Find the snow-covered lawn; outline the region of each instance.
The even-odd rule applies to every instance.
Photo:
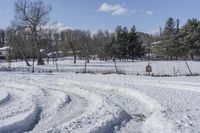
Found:
[[[171,76],[178,75],[186,75],[190,74],[190,73],[185,62],[183,61],[151,61],[150,64],[152,67],[152,73],[155,75],[161,75],[159,76],[166,75],[173,75]],[[124,73],[128,74],[141,75],[145,75],[147,74],[145,69],[148,64],[148,61],[136,61],[134,62],[117,62],[117,64],[118,70],[123,72]],[[92,60],[88,63],[87,67],[87,71],[97,73],[114,73],[116,72],[114,64],[112,61],[100,61]],[[83,60],[78,60],[76,64],[74,64],[72,60],[62,60],[58,61],[58,67],[60,72],[80,72],[84,70],[85,66],[84,67],[85,63]],[[23,72],[31,71],[32,67],[27,67],[24,62],[14,62],[10,65],[14,71],[25,71]],[[39,72],[46,71],[51,71],[56,72],[56,65],[51,62],[50,63],[43,66],[35,66],[36,71],[41,71]],[[189,66],[193,74],[200,74],[200,61],[188,61]],[[8,63],[0,63],[0,68],[3,66],[8,66]]]
[[[128,75],[106,74],[99,74],[105,72],[115,71],[113,62],[107,62],[91,61],[88,65],[88,70],[93,71],[98,74],[89,74],[73,73],[84,69],[84,61],[78,61],[76,65],[69,61],[58,61],[60,73],[56,73],[55,65],[51,64],[43,66],[36,66],[36,73],[34,74],[26,71],[32,67],[26,67],[23,62],[12,63],[12,67],[15,72],[0,72],[0,133],[19,133],[23,132],[42,133],[61,133],[65,132],[80,133],[111,133],[115,132],[120,133],[200,133],[200,77],[185,76],[171,77],[155,77],[141,76],[145,74],[145,66],[149,63],[144,61],[136,62],[117,62],[119,69],[124,71]],[[187,67],[183,61],[155,61],[150,63],[153,67],[153,73],[159,75],[174,75],[174,70],[179,75],[189,74]],[[193,73],[200,73],[200,62],[188,61]],[[50,70],[54,73],[37,73]],[[2,63],[1,66],[6,66],[6,63]],[[132,74],[141,74],[138,76]]]
[[[1,72],[0,77],[0,133],[8,133],[13,132],[18,133],[25,132],[42,133],[46,132],[51,133],[67,132],[78,133],[111,133],[113,132],[122,133],[196,133],[200,132],[200,77],[154,77],[127,75],[120,75],[112,74],[108,75],[98,74],[86,74],[64,73],[41,74],[19,73],[13,73]]]

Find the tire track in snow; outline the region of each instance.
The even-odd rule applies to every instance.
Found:
[[[175,81],[169,81],[157,79],[151,80],[145,79],[135,80],[129,81],[129,79],[124,82],[127,84],[133,85],[133,84],[137,85],[141,85],[152,86],[161,87],[175,89],[189,91],[200,92],[200,83],[194,82],[183,81],[179,81],[173,82]]]
[[[171,133],[172,125],[166,120],[161,112],[163,109],[161,105],[154,99],[153,98],[148,96],[145,94],[135,90],[131,89],[127,88],[129,87],[124,86],[122,89],[121,87],[117,88],[117,90],[118,92],[126,95],[129,95],[136,99],[140,102],[144,104],[147,110],[148,113],[149,111],[149,114],[146,119],[143,126],[142,131],[144,133]],[[112,86],[108,86],[103,89],[106,89],[113,88]]]
[[[122,87],[111,85],[105,84],[93,83],[81,81],[75,81],[82,85],[93,86],[91,87],[98,88],[104,90],[111,90],[116,91],[122,94],[123,95],[128,95],[136,99],[140,102],[144,104],[149,115],[147,117],[144,123],[142,130],[142,132],[147,133],[170,133],[173,131],[171,131],[173,126],[168,120],[164,118],[164,115],[160,112],[164,109],[163,108],[159,103],[159,102],[152,98],[153,97],[148,96],[144,93],[140,92],[126,86]]]
[[[58,131],[63,132],[67,131],[80,132],[113,132],[117,131],[116,126],[123,128],[123,120],[129,121],[130,118],[128,113],[124,110],[110,102],[102,95],[100,93],[90,90],[94,89],[105,90],[111,90],[116,91],[123,96],[128,95],[136,99],[145,105],[147,110],[149,113],[145,122],[143,130],[145,132],[154,132],[152,133],[161,132],[170,132],[171,125],[165,120],[160,111],[162,110],[162,106],[154,99],[145,94],[128,87],[129,86],[118,86],[102,84],[97,84],[93,82],[80,84],[78,81],[67,79],[65,81],[64,76],[55,76],[55,78],[46,76],[42,76],[38,75],[38,78],[30,77],[30,79],[35,79],[32,81],[28,81],[25,79],[29,76],[24,76],[19,84],[25,84],[26,87],[24,87],[17,85],[22,91],[26,91],[29,95],[33,95],[37,97],[36,101],[37,105],[42,106],[47,106],[41,111],[44,111],[54,103],[55,99],[59,99],[61,97],[55,94],[58,92],[63,93],[70,96],[71,100],[65,111],[65,105],[61,105],[60,108],[57,106],[51,110],[58,109],[57,111],[63,111],[62,115],[66,114],[65,119],[58,122],[59,124],[51,125],[52,121],[46,122],[49,129],[44,128],[39,126],[37,130],[33,130],[32,132],[37,132]],[[54,118],[61,119],[60,115],[55,114],[56,117],[51,117]],[[49,117],[43,117],[45,122]],[[58,81],[61,80],[62,82],[56,83],[52,81]],[[13,79],[13,83],[17,81],[17,79]],[[38,125],[42,123],[40,118]],[[47,101],[52,98],[54,100]],[[62,84],[63,81],[66,84]],[[44,95],[44,99],[40,99],[43,97]],[[50,114],[53,111],[49,111]],[[166,124],[166,127],[162,127]],[[56,103],[55,105],[60,105]],[[44,80],[40,79],[44,78]]]
[[[10,97],[12,100],[0,108],[0,124],[1,122],[0,128],[0,132],[3,133],[13,132],[18,133],[27,131],[32,130],[32,129],[35,124],[36,123],[39,110],[39,109],[35,102],[34,97],[31,96],[27,97],[27,93],[24,92],[20,89],[8,86],[5,86],[10,95]]]
[[[66,128],[70,128],[73,132],[77,132],[80,130],[76,131],[73,131],[77,128],[82,128],[82,131],[84,131],[84,133],[90,132],[95,133],[102,133],[106,132],[110,133],[115,132],[121,128],[121,126],[125,125],[131,118],[131,117],[128,113],[117,106],[111,102],[111,103],[106,99],[97,93],[90,91],[88,88],[92,87],[90,86],[85,86],[76,82],[72,80],[67,79],[66,82],[69,84],[66,86],[75,86],[70,88],[73,88],[69,90],[72,92],[70,93],[76,93],[76,94],[87,98],[89,102],[90,106],[87,111],[83,115],[77,119],[65,125]],[[77,123],[80,124],[76,126]],[[79,125],[83,124],[82,125],[82,126]]]
[[[169,81],[160,81],[160,82],[153,84],[149,84],[147,85],[162,87],[175,89],[187,91],[192,91],[200,93],[200,85],[198,84],[187,82],[182,83],[184,82],[177,82],[177,83]]]
[[[87,106],[87,101],[83,98],[77,95],[75,95],[66,91],[62,90],[63,86],[62,84],[57,85],[59,84],[52,82],[54,81],[47,81],[49,80],[45,78],[45,81],[40,79],[40,78],[32,80],[34,82],[30,82],[29,80],[28,84],[32,86],[37,86],[44,94],[43,93],[44,98],[38,98],[38,102],[42,108],[42,110],[41,117],[39,122],[31,132],[39,133],[40,132],[46,132],[49,130],[53,129],[59,125],[60,125],[65,122],[75,118],[82,114]],[[51,101],[56,99],[61,100],[59,103],[57,103],[55,107],[50,110],[51,109],[46,109],[53,106],[52,103],[53,102],[49,102],[49,100]],[[62,96],[63,95],[64,97],[67,96],[67,98],[58,97],[61,95]],[[51,105],[46,105],[49,103]],[[59,99],[62,98],[63,100]]]
[[[169,99],[166,99],[166,101],[161,101],[164,105],[166,109],[163,109],[162,111],[163,115],[164,113],[166,118],[167,117],[168,111],[167,111],[169,107],[169,114],[168,118],[171,122],[173,125],[172,130],[179,132],[181,129],[182,131],[187,130],[194,131],[195,128],[199,126],[195,122],[196,119],[194,115],[196,113],[197,113],[198,116],[198,112],[194,112],[191,111],[196,109],[195,103],[193,107],[192,108],[193,103],[191,98],[189,102],[188,100],[190,96],[190,94],[197,92],[197,96],[200,91],[200,84],[197,82],[188,82],[187,80],[179,81],[172,81],[164,79],[156,78],[155,78],[152,80],[142,79],[142,78],[139,80],[132,79],[130,80],[125,80],[124,83],[125,84],[130,87],[134,87],[132,86],[136,84],[137,88],[143,87],[148,88],[148,86],[153,89],[152,92],[156,90],[156,88],[162,88],[166,91],[173,92],[174,90],[175,94],[174,95],[176,96],[181,93],[185,94],[188,93],[188,97],[181,96],[180,99],[178,99],[174,101]],[[155,96],[157,100],[160,100],[159,95],[159,93],[158,92],[158,96]],[[171,101],[173,101],[172,103],[176,104],[175,105],[171,105],[167,104],[172,102]],[[181,103],[179,102],[183,103],[181,107],[177,104]],[[188,108],[187,104],[190,104],[191,106],[188,110]],[[144,90],[144,94],[145,92],[148,96],[148,90],[146,93]],[[142,92],[142,89],[136,89],[140,91],[141,90]],[[153,94],[149,94],[153,97],[155,97],[151,95]],[[155,87],[155,90],[152,88]],[[177,78],[173,78],[171,79],[175,79]],[[182,111],[185,110],[187,111]],[[178,112],[180,113],[175,113]],[[192,115],[192,119],[191,117]],[[187,126],[188,124],[188,128]]]

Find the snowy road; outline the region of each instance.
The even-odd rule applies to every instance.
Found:
[[[66,132],[79,133],[111,133],[115,132],[120,133],[196,133],[200,132],[200,105],[199,101],[200,97],[200,77],[178,77],[166,78],[138,76],[124,75],[117,75],[113,74],[109,75],[93,74],[37,74],[33,75],[29,74],[13,73],[1,73],[0,84],[0,133],[19,133],[24,132],[41,133],[45,132],[52,133]]]

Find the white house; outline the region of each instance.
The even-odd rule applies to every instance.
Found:
[[[9,50],[12,48],[9,46],[3,46],[5,47],[1,47],[0,50],[0,59],[6,59],[7,55],[8,57]]]

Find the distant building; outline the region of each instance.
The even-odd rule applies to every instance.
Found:
[[[53,52],[49,53],[46,55],[48,59],[49,58],[58,58],[56,57],[60,58],[64,57],[63,52],[61,51],[57,51],[59,52]]]
[[[158,45],[162,43],[161,41],[159,41],[151,43],[152,45],[153,46]]]
[[[159,53],[155,51],[156,47],[158,47],[158,45],[159,45],[163,42],[159,41],[157,41],[152,43],[151,44],[151,45],[149,49],[150,49],[150,52],[146,53],[145,56],[146,59],[157,60],[161,60],[165,59],[165,56],[163,55],[157,54]]]
[[[2,60],[6,59],[7,55],[8,57],[9,50],[12,48],[9,46],[3,46],[5,47],[1,47],[0,50],[0,59]]]

